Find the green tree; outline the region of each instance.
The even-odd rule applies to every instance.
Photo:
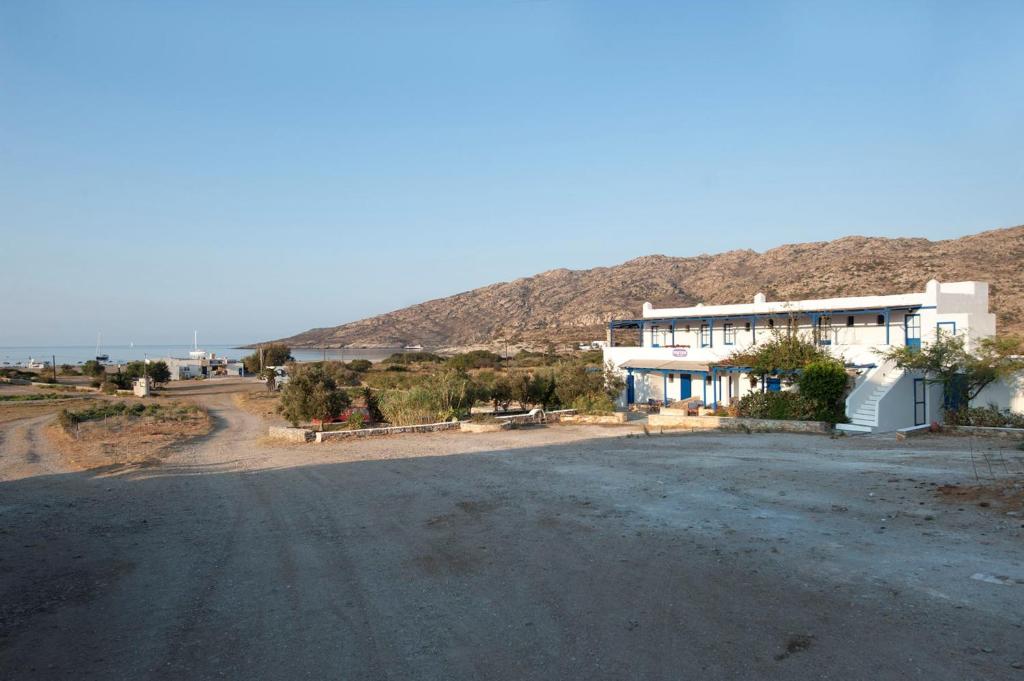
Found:
[[[926,382],[942,385],[946,404],[963,409],[968,408],[971,401],[986,387],[996,381],[1011,378],[1018,372],[1024,370],[1024,339],[1016,336],[1002,336],[980,339],[973,351],[968,350],[964,335],[940,334],[936,340],[918,348],[906,346],[894,348],[885,354],[886,359],[893,361],[899,368],[924,372]]]
[[[156,385],[163,385],[170,381],[171,377],[171,372],[166,362],[162,360],[157,360],[150,363],[148,369],[148,375]]]
[[[242,359],[243,365],[247,373],[258,375],[262,368],[268,366],[282,366],[294,360],[291,354],[291,348],[285,344],[281,343],[273,343],[262,347],[263,359],[261,367],[260,353],[259,349]]]
[[[844,399],[849,381],[849,378],[842,363],[834,360],[819,360],[810,363],[803,368],[797,379],[800,395],[813,406],[815,419],[834,423],[844,419],[845,413]]]
[[[348,367],[351,371],[359,373],[364,373],[368,371],[372,368],[372,362],[364,359],[357,359],[349,362]]]
[[[748,348],[734,352],[729,358],[729,363],[734,366],[748,367],[750,375],[760,378],[781,373],[794,373],[814,362],[837,361],[824,348],[815,342],[812,335],[806,335],[791,331],[781,331],[777,329],[772,332],[772,339]]]
[[[321,420],[321,431],[326,421],[335,417],[351,402],[346,392],[339,390],[333,378],[322,366],[313,365],[309,366],[296,366],[291,377],[282,390],[281,402],[279,409],[286,419],[296,426],[300,421]]]
[[[82,366],[82,371],[84,375],[96,378],[102,378],[106,373],[106,367],[96,360],[87,360]]]

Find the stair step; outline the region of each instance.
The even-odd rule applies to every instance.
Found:
[[[857,432],[871,432],[872,427],[868,425],[862,425],[851,422],[852,423],[844,423],[836,424],[835,428],[840,431]]]

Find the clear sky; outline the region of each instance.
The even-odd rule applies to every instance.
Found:
[[[208,343],[255,341],[339,323],[484,285],[556,268],[608,265],[650,253],[689,255],[859,234],[947,238],[1024,221],[1024,2],[762,2],[739,3],[514,1],[186,2],[8,0],[0,4],[0,344],[93,344],[98,329],[110,343],[189,343],[194,327]]]

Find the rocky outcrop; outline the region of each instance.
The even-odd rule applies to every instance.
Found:
[[[746,249],[692,257],[644,256],[616,266],[581,270],[559,269],[454,295],[339,326],[315,329],[282,340],[294,347],[391,347],[417,343],[430,348],[486,346],[501,342],[536,344],[604,338],[605,322],[614,317],[637,317],[645,300],[660,306],[684,306],[698,303],[721,304],[748,302],[761,290],[772,300],[895,293],[922,290],[931,277],[946,281],[981,280],[991,283],[991,304],[1002,332],[1024,332],[1024,226],[989,231],[955,240],[931,241],[921,238],[846,237],[833,241],[787,245],[761,253]]]

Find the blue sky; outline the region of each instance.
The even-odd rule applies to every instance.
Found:
[[[739,3],[502,1],[446,2],[10,2],[0,3],[0,344],[91,344],[100,328],[109,343],[188,342],[195,327],[208,342],[248,342],[331,325],[484,285],[556,268],[608,265],[649,253],[687,255],[862,234],[943,239],[1024,221],[1024,2]]]

